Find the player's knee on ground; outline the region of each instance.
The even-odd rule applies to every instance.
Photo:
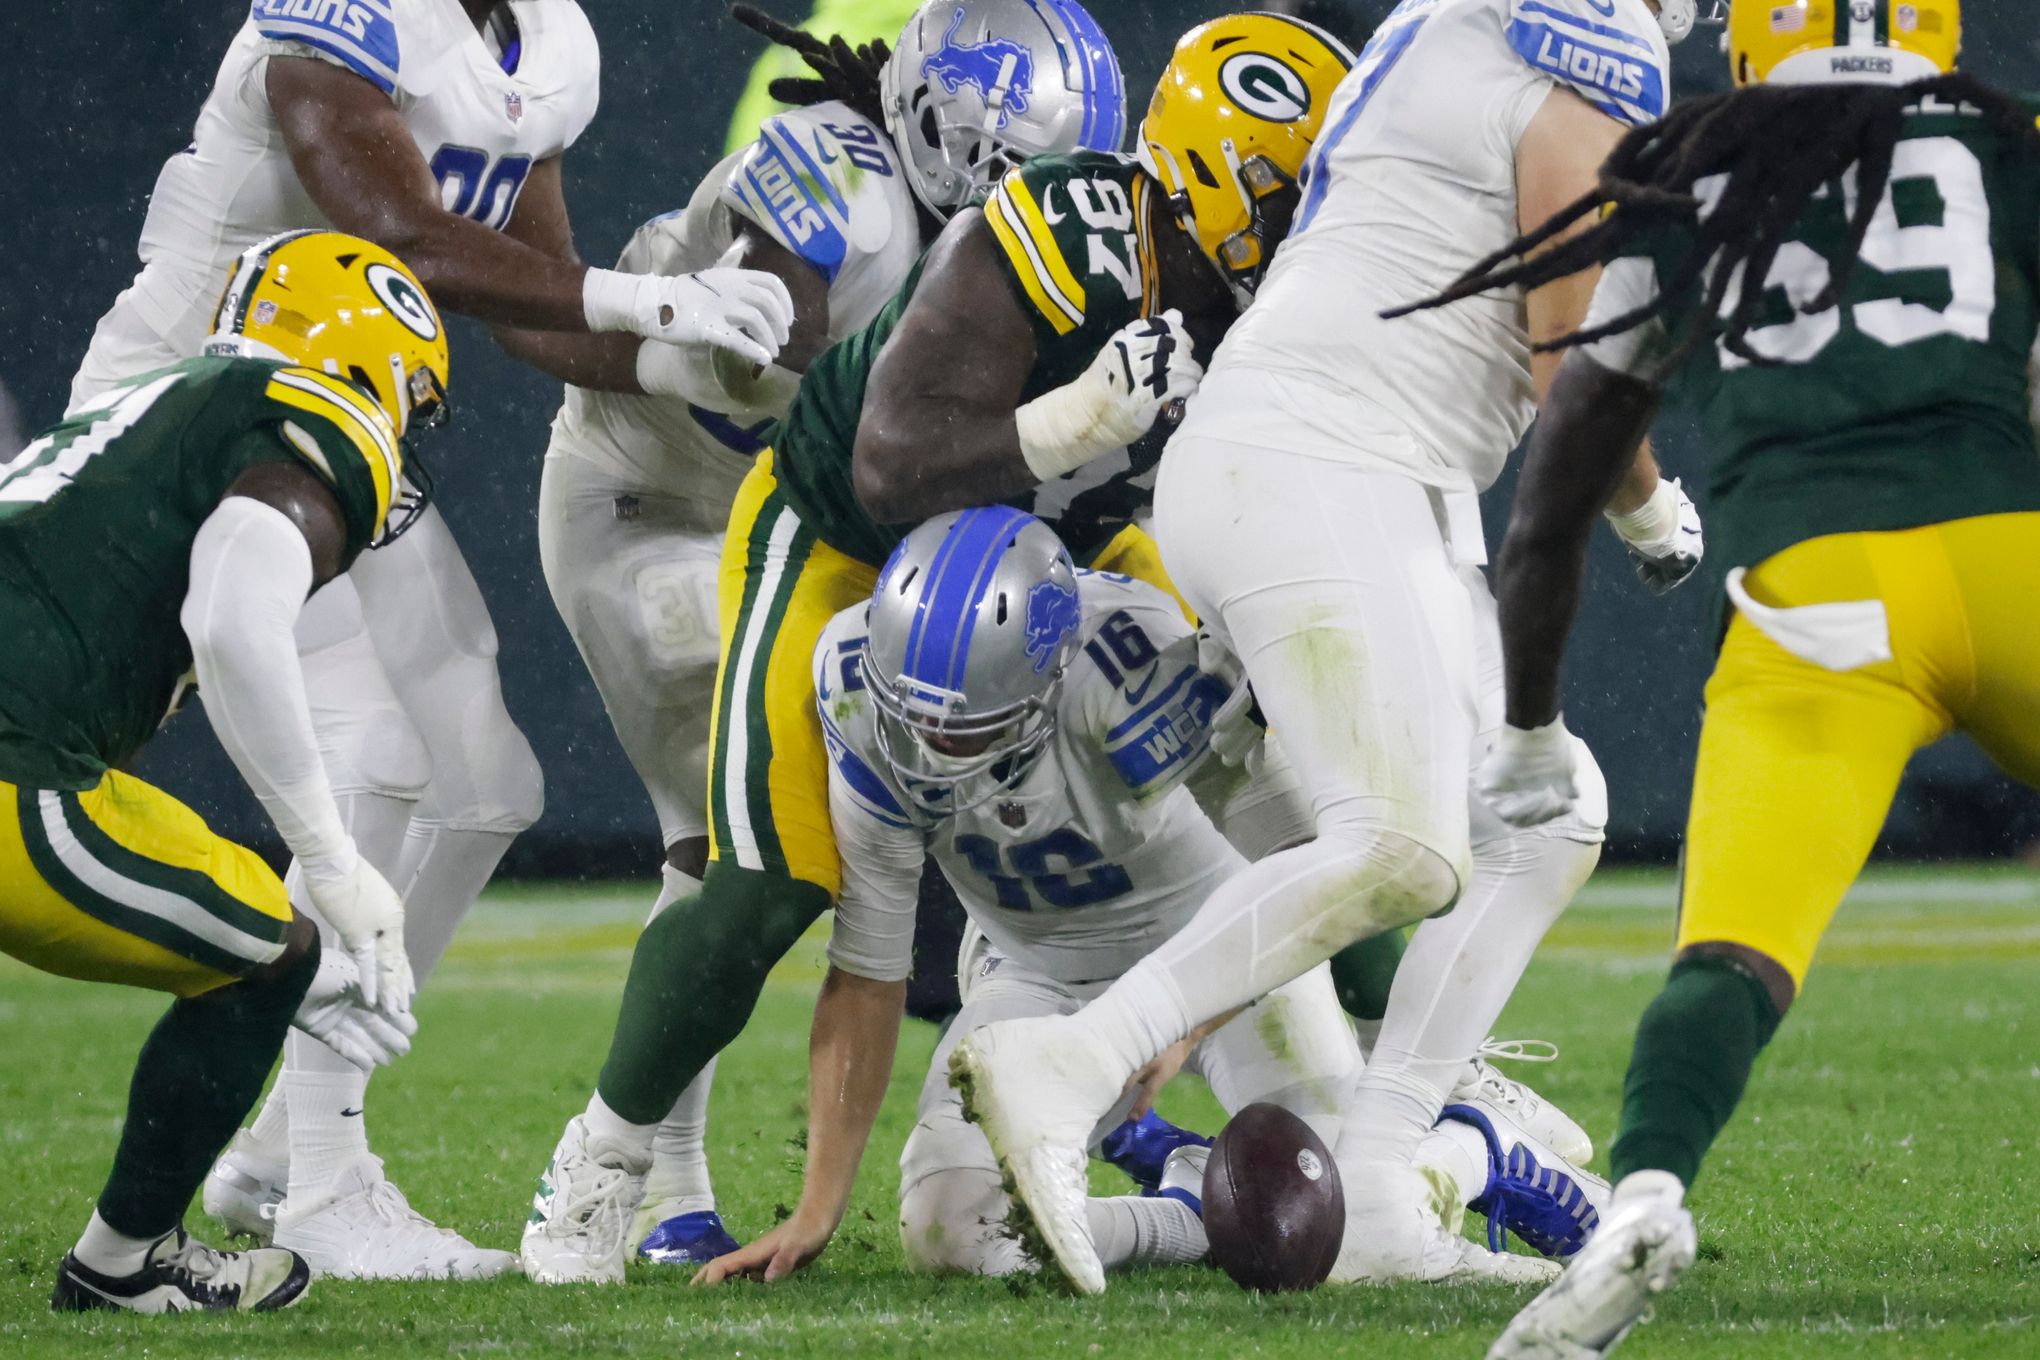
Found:
[[[900,1206],[901,1239],[909,1269],[923,1272],[1004,1275],[1022,1268],[1022,1257],[1017,1245],[1000,1230],[1009,1207],[997,1169],[965,1167],[937,1171],[924,1175],[902,1191]]]

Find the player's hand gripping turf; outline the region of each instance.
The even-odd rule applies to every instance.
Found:
[[[796,1213],[756,1240],[703,1266],[691,1280],[694,1285],[717,1285],[731,1278],[744,1277],[772,1283],[791,1275],[817,1259],[831,1240],[835,1225],[815,1221],[797,1208]]]
[[[409,1011],[415,986],[404,943],[404,908],[401,900],[382,875],[349,845],[347,862],[300,862],[299,866],[312,905],[320,917],[336,932],[358,970],[362,1001],[392,1017]]]
[[[387,1014],[370,1006],[362,992],[360,971],[349,954],[330,949],[323,951],[315,977],[293,1020],[293,1026],[319,1040],[366,1073],[408,1053],[417,1027],[415,1019],[406,1012]]]
[[[707,344],[732,351],[761,366],[771,364],[789,337],[795,309],[783,281],[768,272],[719,266],[679,276],[635,275],[591,268],[584,279],[584,315],[591,332],[625,331],[674,344]]]
[[[1179,310],[1171,309],[1156,317],[1140,319],[1122,328],[1104,345],[1087,369],[1070,383],[1042,395],[1015,412],[1021,451],[1030,469],[1045,482],[1066,474],[1098,457],[1136,442],[1150,431],[1165,408],[1194,394],[1204,374]]]
[[[1545,726],[1527,730],[1504,724],[1495,745],[1475,776],[1476,791],[1502,819],[1518,827],[1535,826],[1570,812],[1577,801],[1574,740],[1560,716]]]
[[[1647,504],[1628,514],[1608,514],[1609,522],[1625,543],[1639,578],[1654,595],[1665,595],[1696,573],[1704,554],[1703,531],[1698,511],[1678,480],[1663,480]]]

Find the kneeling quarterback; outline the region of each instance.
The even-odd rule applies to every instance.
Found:
[[[115,1165],[88,1228],[60,1267],[52,1305],[59,1310],[269,1310],[293,1303],[310,1279],[304,1259],[282,1248],[220,1253],[185,1236],[180,1219],[208,1168],[258,1094],[293,1023],[366,1069],[407,1051],[413,986],[399,897],[356,850],[323,772],[292,634],[306,596],[404,528],[423,506],[414,495],[391,510],[404,476],[402,437],[443,407],[448,351],[437,313],[414,277],[380,246],[334,232],[299,232],[263,242],[240,258],[219,306],[206,355],[138,376],[85,403],[0,469],[0,630],[11,642],[0,662],[0,950],[56,975],[163,990],[178,998],[141,1050]],[[219,837],[176,799],[123,771],[196,680],[218,735],[298,863],[309,898],[342,947],[323,954],[317,930],[258,856]]]

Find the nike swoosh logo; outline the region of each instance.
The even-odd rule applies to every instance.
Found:
[[[1146,676],[1137,688],[1130,685],[1124,691],[1127,702],[1138,705],[1152,686],[1159,673],[1159,662],[1150,666]]]
[[[818,137],[815,144],[817,158],[824,164],[832,164],[841,158],[837,155],[831,154],[827,149],[827,140]],[[1608,12],[1612,14],[1612,9]]]
[[[1056,210],[1054,203],[1054,194],[1056,186],[1051,183],[1043,193],[1043,215],[1047,222],[1052,225],[1062,223],[1066,218],[1067,214]]]
[[[1616,9],[1615,0],[1586,0],[1589,6],[1597,13],[1610,18],[1614,17]]]
[[[358,1117],[362,1115],[363,1110],[360,1106],[353,1108],[343,1108],[339,1113],[341,1117]]]

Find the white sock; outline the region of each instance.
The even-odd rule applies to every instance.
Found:
[[[290,1166],[287,1198],[293,1208],[303,1211],[320,1201],[336,1173],[351,1163],[370,1156],[363,1113],[368,1076],[318,1042],[294,1031],[288,1037],[286,1064],[282,1079],[289,1108]]]
[[[244,1140],[242,1151],[277,1168],[287,1168],[289,1159],[288,1135],[289,1131],[288,1104],[281,1075],[272,1084]]]
[[[144,1267],[150,1250],[162,1237],[132,1237],[117,1231],[107,1224],[95,1209],[73,1251],[74,1256],[85,1266],[102,1274],[118,1278],[134,1274]]]
[[[1091,1197],[1087,1202],[1087,1217],[1095,1247],[1104,1268],[1111,1269],[1126,1265],[1191,1263],[1202,1259],[1208,1253],[1208,1241],[1200,1219],[1186,1204],[1170,1197]]]
[[[661,1218],[715,1210],[716,1204],[705,1149],[707,1111],[716,1064],[712,1059],[676,1100],[665,1120],[658,1126],[652,1141],[652,1163],[642,1202],[659,1207]]]
[[[638,1124],[625,1120],[606,1104],[598,1093],[592,1094],[582,1117],[590,1143],[605,1142],[620,1151],[628,1164],[642,1168],[649,1164],[657,1124]]]
[[[1359,1079],[1338,1150],[1340,1161],[1406,1160],[1430,1130],[1468,1060],[1490,1032],[1542,938],[1593,870],[1601,847],[1530,830],[1490,840],[1474,849],[1474,873],[1453,911],[1419,926],[1397,971],[1379,1038]]]
[[[1448,1186],[1454,1203],[1462,1208],[1485,1192],[1489,1171],[1489,1157],[1485,1140],[1477,1129],[1459,1122],[1444,1122],[1436,1126],[1419,1144],[1413,1161],[1417,1168],[1435,1181],[1442,1181]]]
[[[405,944],[418,985],[422,986],[448,948],[457,929],[479,897],[515,838],[515,833],[454,828],[421,816],[412,818],[393,883],[406,902]]]

